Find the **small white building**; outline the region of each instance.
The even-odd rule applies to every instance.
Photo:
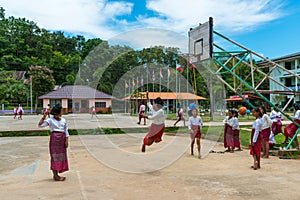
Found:
[[[91,107],[95,107],[97,112],[100,110],[104,112],[108,112],[108,111],[111,106],[113,97],[112,96],[87,86],[77,85],[68,85],[70,86],[65,86],[49,93],[41,96],[38,98],[43,100],[43,108],[45,109],[49,103],[52,108],[56,103],[62,105],[64,112],[71,113],[90,113]]]

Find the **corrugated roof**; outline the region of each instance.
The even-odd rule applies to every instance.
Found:
[[[191,100],[206,100],[208,99],[191,93],[183,93],[165,92],[150,92],[148,93],[149,99],[154,99],[158,97],[160,97],[165,100],[170,99],[174,99]],[[143,95],[143,97],[139,97],[138,99],[146,99],[146,92],[140,92],[139,94]],[[136,99],[134,98],[130,98],[130,96],[129,96],[124,99]]]
[[[97,90],[88,86],[76,85],[68,85],[70,86],[65,86],[49,93],[41,96],[40,95],[39,99],[84,99],[110,99],[114,98],[112,96]]]

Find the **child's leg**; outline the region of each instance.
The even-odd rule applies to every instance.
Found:
[[[144,116],[144,125],[146,125],[146,118]]]
[[[141,151],[144,152],[146,151],[146,145],[148,145],[149,146],[153,144],[154,140],[151,138],[145,138],[144,141],[144,143],[143,143]]]
[[[201,152],[200,154],[201,151],[200,138],[197,138],[197,142],[198,154],[198,158],[201,158]]]
[[[174,124],[174,126],[180,121],[180,117]]]
[[[265,158],[269,158],[269,143],[267,142],[265,142]]]
[[[263,151],[262,157],[264,158],[266,154],[265,149],[266,151],[266,143],[263,139],[262,145],[263,143],[262,147]]]
[[[253,155],[254,160],[253,169],[256,170],[258,166],[258,162],[257,157],[256,155]]]
[[[258,156],[257,159],[257,168],[260,168],[260,156]]]
[[[193,153],[195,139],[191,139],[191,155],[194,155],[194,151]]]

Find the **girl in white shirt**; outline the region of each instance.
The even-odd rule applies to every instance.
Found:
[[[201,131],[203,124],[202,118],[198,116],[198,113],[197,109],[193,109],[192,111],[192,115],[190,118],[189,116],[188,127],[190,131],[191,143],[191,155],[194,155],[193,149],[194,149],[195,138],[196,138],[197,144],[198,154],[198,158],[201,158],[200,150],[201,148],[200,141],[201,135]]]
[[[271,132],[271,128],[272,122],[270,118],[267,114],[266,112],[266,108],[264,106],[260,106],[260,112],[263,114],[262,119],[263,124],[262,125],[261,136],[262,134],[263,152],[263,158],[269,158],[269,140]]]
[[[62,107],[58,104],[51,109],[51,113],[53,117],[46,119],[46,118],[48,114],[49,113],[45,112],[42,118],[38,123],[39,127],[44,127],[49,126],[51,134],[50,139],[49,145],[51,161],[51,167],[50,167],[53,173],[53,179],[56,181],[64,181],[66,177],[59,176],[58,172],[59,173],[62,173],[69,170],[68,163],[67,155],[68,139],[69,135],[67,123],[65,119],[61,117],[62,113]]]
[[[252,129],[250,145],[250,153],[253,157],[254,161],[254,163],[252,167],[255,170],[259,168],[260,168],[260,159],[262,144],[261,134],[260,134],[262,126],[262,119],[261,121],[262,114],[259,108],[254,108],[252,111],[253,116],[257,117],[253,124]]]
[[[223,120],[224,126],[224,147],[228,149],[224,152],[229,152],[233,153],[234,151],[234,147],[233,136],[232,127],[233,111],[231,110],[228,111],[228,116]]]
[[[141,151],[144,152],[146,151],[146,145],[149,146],[153,144],[153,142],[157,143],[161,141],[162,141],[162,135],[164,131],[165,125],[165,118],[163,108],[163,100],[159,97],[155,99],[154,100],[153,107],[149,101],[147,104],[148,108],[149,106],[150,112],[153,114],[150,116],[148,116],[144,114],[142,114],[142,117],[144,117],[148,119],[153,120],[153,123],[149,126],[149,130],[143,141],[143,143]],[[149,100],[148,96],[148,92],[147,95],[147,99]]]
[[[292,123],[288,125],[284,128],[284,131],[285,139],[284,143],[288,143],[288,138],[293,138],[296,133],[298,129],[298,126],[296,124]],[[290,117],[293,118],[299,125],[300,123],[300,107],[298,103],[294,103],[294,106],[293,104],[295,111],[295,115]],[[296,136],[294,141],[296,142],[296,148],[299,149],[299,144],[297,136]]]
[[[283,116],[279,110],[280,106],[279,104],[275,104],[276,108],[274,108],[270,114],[270,117],[273,123],[272,124],[272,131],[274,135],[276,135],[280,133],[282,133],[282,123],[281,121],[283,120]]]
[[[239,137],[240,131],[238,117],[238,111],[234,110],[233,111],[233,115],[231,123],[232,131],[233,135],[234,149],[237,148],[237,151],[242,151],[240,143],[240,141]]]

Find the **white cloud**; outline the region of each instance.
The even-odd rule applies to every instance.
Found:
[[[133,4],[125,2],[107,2],[107,0],[34,0],[6,0],[0,4],[6,9],[6,16],[24,17],[37,23],[40,27],[52,30],[60,30],[68,32],[88,34],[95,37],[108,38],[118,33],[117,28],[111,26],[109,23],[117,16],[125,14],[130,14],[132,10]]]
[[[282,1],[278,0],[186,0],[182,1],[166,0],[147,0],[147,8],[156,12],[159,13],[159,17],[154,18],[140,17],[141,24],[144,21],[147,26],[154,26],[163,24],[175,31],[188,30],[189,27],[197,26],[199,22],[206,22],[210,16],[214,18],[216,26],[227,31],[240,31],[252,29],[264,23],[277,19],[283,15],[281,8],[283,6]]]
[[[182,40],[181,36],[186,36],[190,27],[194,27],[201,23],[207,22],[210,16],[214,18],[215,29],[226,33],[246,31],[251,30],[263,24],[279,18],[283,16],[283,0],[186,0],[182,1],[178,0],[146,0],[146,8],[156,14],[153,16],[146,12],[138,15],[135,21],[129,21],[125,18],[133,13],[133,3],[129,3],[124,0],[120,1],[98,0],[2,0],[1,4],[6,10],[6,16],[24,17],[35,22],[41,27],[50,30],[60,30],[77,34],[81,34],[91,37],[99,37],[103,39],[118,38],[123,41],[127,41],[131,40],[131,44],[138,48],[144,45],[148,46],[174,44],[180,45],[184,53],[187,45],[186,38]],[[171,34],[166,30],[173,31],[180,34]],[[139,34],[136,38],[132,33]]]

